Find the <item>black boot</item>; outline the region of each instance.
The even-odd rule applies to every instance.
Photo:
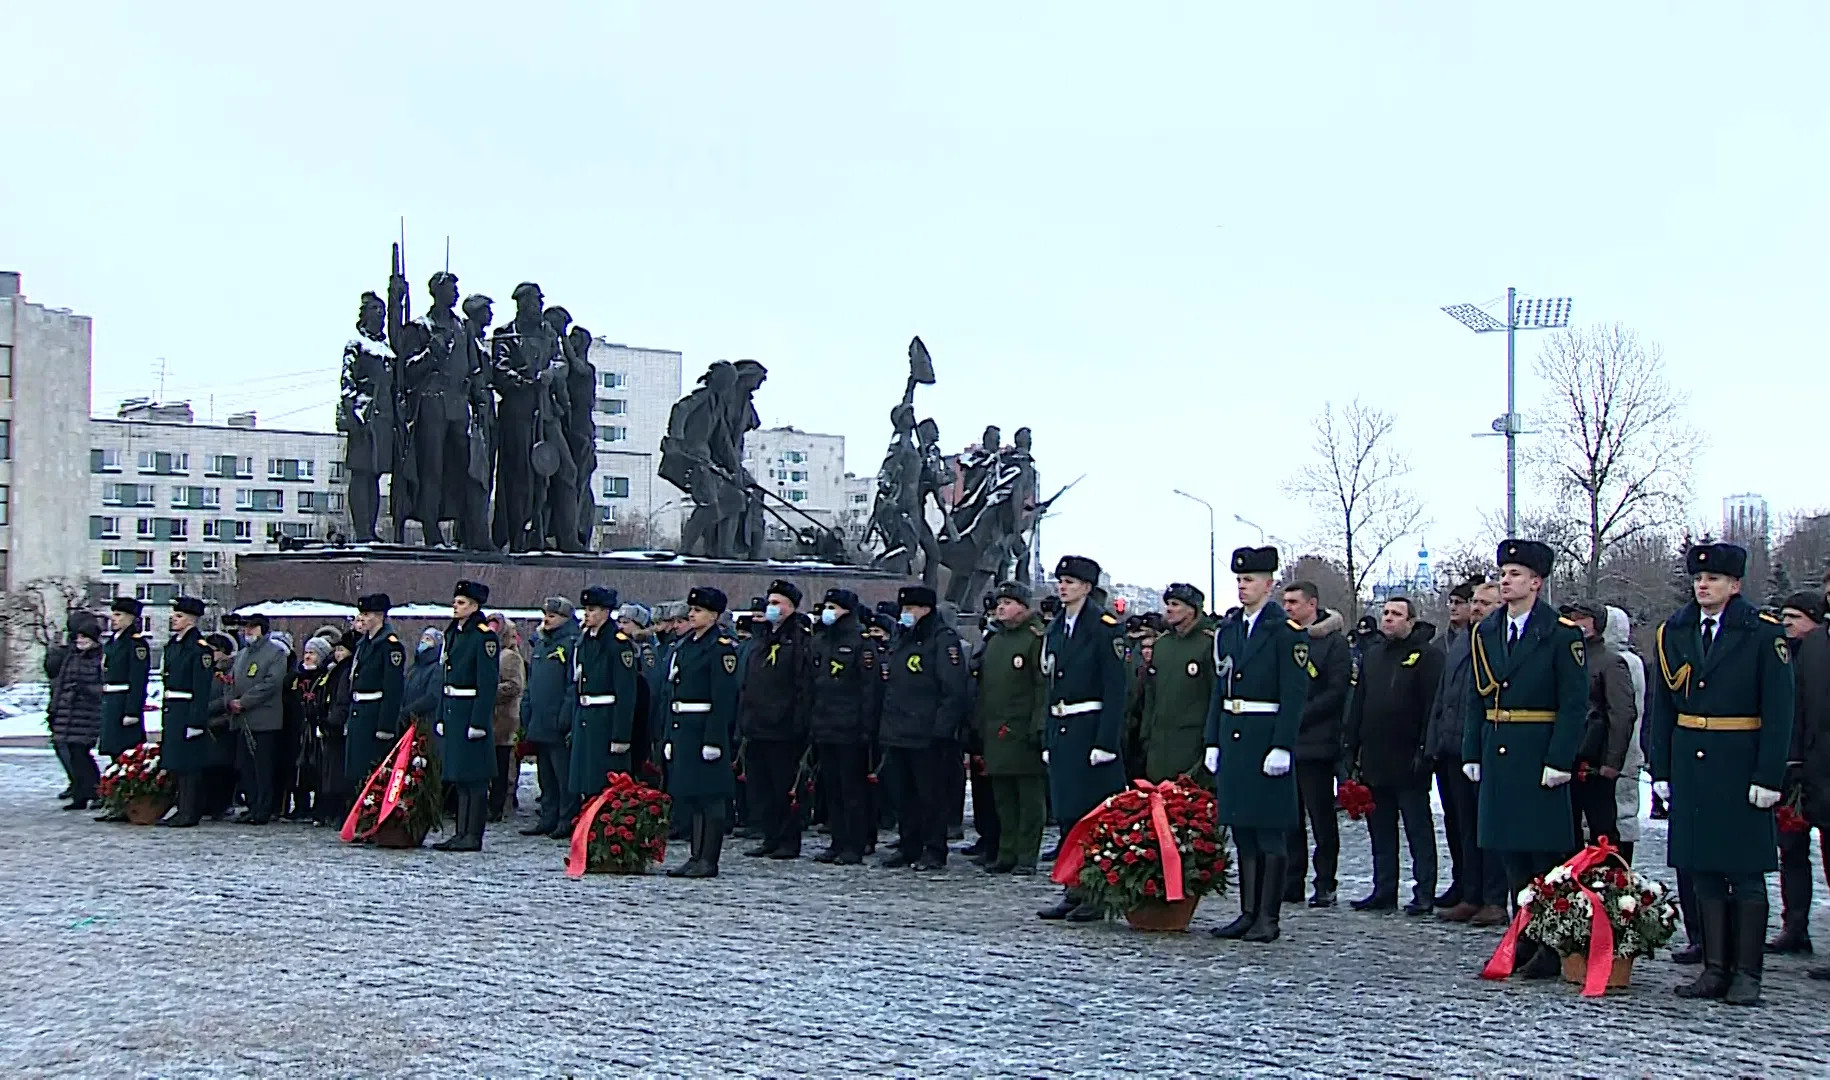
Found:
[[[1688,999],[1721,998],[1727,991],[1731,981],[1729,968],[1733,925],[1729,902],[1724,898],[1698,898],[1696,903],[1698,919],[1702,932],[1703,971],[1694,982],[1675,988],[1676,996]],[[1757,937],[1764,936],[1764,921],[1755,933]]]
[[[176,811],[169,817],[161,821],[161,825],[177,828],[186,828],[198,826],[201,816],[202,777],[195,774],[180,776],[178,783]]]
[[[696,813],[691,816],[687,831],[689,842],[689,859],[679,866],[666,872],[667,877],[686,877],[699,863],[701,857],[703,832],[702,823],[702,815]]]
[[[1037,914],[1039,918],[1052,921],[1065,919],[1067,915],[1073,911],[1079,906],[1079,902],[1071,890],[1064,890],[1062,897],[1052,906],[1039,910]]]
[[[700,856],[697,865],[681,876],[689,878],[709,878],[718,876],[719,864],[724,833],[722,814],[703,814],[704,822],[701,828]]]
[[[453,838],[434,846],[437,850],[453,852],[472,852],[481,850],[482,823],[478,818],[487,814],[487,802],[467,789],[459,789]]]
[[[1769,912],[1769,902],[1762,896],[1752,900],[1739,900],[1734,903],[1733,975],[1723,998],[1724,1002],[1732,1005],[1751,1006],[1760,1004],[1764,953],[1763,941]]]
[[[1285,895],[1288,855],[1278,854],[1263,856],[1260,868],[1260,899],[1254,922],[1244,934],[1242,940],[1258,943],[1267,943],[1277,940],[1280,935],[1280,909]]]
[[[1260,897],[1263,857],[1241,857],[1239,863],[1239,895],[1242,913],[1228,925],[1211,930],[1212,936],[1229,940],[1242,939],[1255,923]],[[1278,882],[1279,889],[1283,885],[1280,878]]]
[[[1780,889],[1782,901],[1782,931],[1766,945],[1766,951],[1781,954],[1811,954],[1814,950],[1810,939],[1808,921],[1813,889],[1812,869],[1808,863],[1802,867],[1780,867]]]

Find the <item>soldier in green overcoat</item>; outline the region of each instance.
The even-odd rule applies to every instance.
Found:
[[[440,851],[479,852],[488,815],[487,788],[496,768],[493,735],[493,717],[497,689],[500,642],[484,621],[480,610],[490,594],[487,585],[463,579],[454,586],[453,619],[445,632],[444,690],[434,734],[440,736],[443,780],[457,789],[456,835],[433,846]]]
[[[351,698],[345,743],[345,783],[352,795],[359,790],[404,732],[401,708],[404,699],[405,647],[387,620],[392,601],[385,592],[358,597],[356,623],[360,636],[355,647],[350,680]]]
[[[168,640],[162,655],[161,766],[178,780],[177,811],[162,823],[175,827],[197,826],[203,811],[203,771],[211,762],[211,740],[208,735],[208,708],[214,675],[208,653],[201,641],[196,624],[206,610],[202,600],[192,597],[176,597],[170,619],[173,636]]]
[[[1268,943],[1280,937],[1280,913],[1288,865],[1289,833],[1297,828],[1300,809],[1293,768],[1293,750],[1309,687],[1307,635],[1270,596],[1280,557],[1275,547],[1237,548],[1230,557],[1240,603],[1217,628],[1214,641],[1215,675],[1207,718],[1205,766],[1217,776],[1218,822],[1231,828],[1239,858],[1241,915],[1212,933],[1219,938]]]
[[[1794,716],[1795,681],[1781,622],[1755,608],[1740,593],[1747,551],[1730,544],[1694,545],[1685,555],[1695,598],[1658,628],[1651,735],[1653,788],[1670,805],[1668,864],[1688,874],[1695,886],[1705,969],[1694,982],[1676,989],[1681,998],[1720,998],[1733,1005],[1759,1004],[1768,903],[1765,874],[1778,868],[1773,807],[1779,803]]]
[[[1155,640],[1146,679],[1141,726],[1145,779],[1157,782],[1185,775],[1211,788],[1214,776],[1205,768],[1204,755],[1206,723],[1213,689],[1215,632],[1203,616],[1205,598],[1200,588],[1184,583],[1171,584],[1163,593],[1165,629]]]
[[[110,621],[113,632],[103,649],[101,724],[98,747],[101,753],[113,757],[146,741],[143,714],[150,669],[150,639],[137,628],[143,605],[137,599],[121,596],[111,602]]]
[[[737,713],[739,683],[736,639],[718,624],[729,603],[721,589],[697,586],[687,594],[688,625],[670,659],[667,677],[669,692],[663,755],[668,764],[668,792],[673,800],[673,814],[689,816],[690,860],[667,873],[673,877],[700,878],[717,876],[725,825],[725,808],[736,787],[730,763]]]
[[[977,671],[976,724],[983,752],[984,772],[990,783],[1000,829],[998,849],[986,868],[990,873],[1034,874],[1038,860],[1046,810],[1046,770],[1042,755],[1048,684],[1041,667],[1045,626],[1032,607],[1030,589],[1019,582],[1005,582],[997,588],[993,614],[998,626],[985,640]]]
[[[601,586],[589,586],[580,594],[583,628],[575,648],[574,678],[577,706],[572,712],[570,758],[567,772],[571,804],[576,807],[601,792],[613,772],[629,773],[636,702],[636,654],[633,642],[611,619],[619,601],[616,590]]]
[[[1540,595],[1555,561],[1551,547],[1535,540],[1506,539],[1496,551],[1502,605],[1475,626],[1471,640],[1472,678],[1464,715],[1463,773],[1478,786],[1479,847],[1498,854],[1514,895],[1569,856],[1577,847],[1569,787],[1586,721],[1589,689],[1585,649],[1580,629],[1563,618]],[[1521,939],[1515,968],[1526,978],[1550,977],[1560,968],[1556,954]]]

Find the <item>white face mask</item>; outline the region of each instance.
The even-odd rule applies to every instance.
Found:
[[[838,621],[839,615],[837,611],[833,609],[827,609],[822,611],[821,616],[821,621],[824,626],[832,626]]]
[[[765,620],[773,625],[781,622],[784,616],[783,610],[779,604],[771,603],[765,606],[764,615]]]

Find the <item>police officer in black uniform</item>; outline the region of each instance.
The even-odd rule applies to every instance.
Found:
[[[742,852],[746,857],[799,858],[802,844],[802,815],[796,799],[808,746],[808,710],[813,673],[810,631],[799,609],[803,594],[793,583],[777,579],[767,587],[762,620],[755,624],[755,637],[744,657],[738,731],[743,739],[749,819],[759,831],[759,844]]]
[[[881,861],[883,868],[943,869],[947,858],[947,813],[950,803],[948,782],[959,774],[955,756],[967,716],[969,689],[966,660],[958,633],[939,615],[936,591],[919,585],[899,589],[899,629],[880,662],[882,685],[879,736],[884,753],[881,772],[894,797],[900,828],[899,850]]]
[[[858,612],[868,610],[850,589],[834,588],[825,592],[810,646],[812,678],[808,688],[809,729],[818,757],[820,783],[825,793],[830,840],[828,848],[814,857],[816,862],[855,865],[861,863],[868,842],[874,835],[874,823],[870,816],[870,744],[875,735],[877,699],[882,684],[878,668],[880,642],[858,618]]]

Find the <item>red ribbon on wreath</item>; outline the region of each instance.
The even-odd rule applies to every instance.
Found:
[[[581,878],[586,871],[588,844],[592,824],[614,795],[630,789],[643,787],[626,773],[618,772],[610,775],[606,787],[586,804],[576,820],[572,831],[568,852],[565,858],[565,875],[570,878]]]
[[[410,725],[394,748],[369,778],[353,803],[339,834],[341,841],[348,842],[372,836],[399,802],[412,753],[415,731]],[[358,834],[357,825],[364,799],[375,789],[385,771],[389,776],[380,807],[370,828]]]
[[[1182,861],[1168,817],[1163,792],[1173,789],[1172,781],[1156,783],[1140,779],[1132,781],[1135,787],[1148,794],[1148,811],[1159,848],[1159,859],[1165,882],[1164,898],[1171,903],[1184,900]],[[1087,840],[1113,801],[1109,798],[1077,822],[1062,841],[1051,877],[1056,883],[1071,887],[1077,884],[1084,861]]]
[[[1575,887],[1589,902],[1591,914],[1591,938],[1588,950],[1582,996],[1596,997],[1605,995],[1613,964],[1614,940],[1613,930],[1600,898],[1581,881],[1582,873],[1618,855],[1618,851],[1606,836],[1602,837],[1561,865],[1570,870]],[[1502,980],[1510,976],[1514,968],[1518,938],[1530,919],[1528,905],[1520,904],[1513,921],[1490,959],[1480,972],[1483,979]]]

